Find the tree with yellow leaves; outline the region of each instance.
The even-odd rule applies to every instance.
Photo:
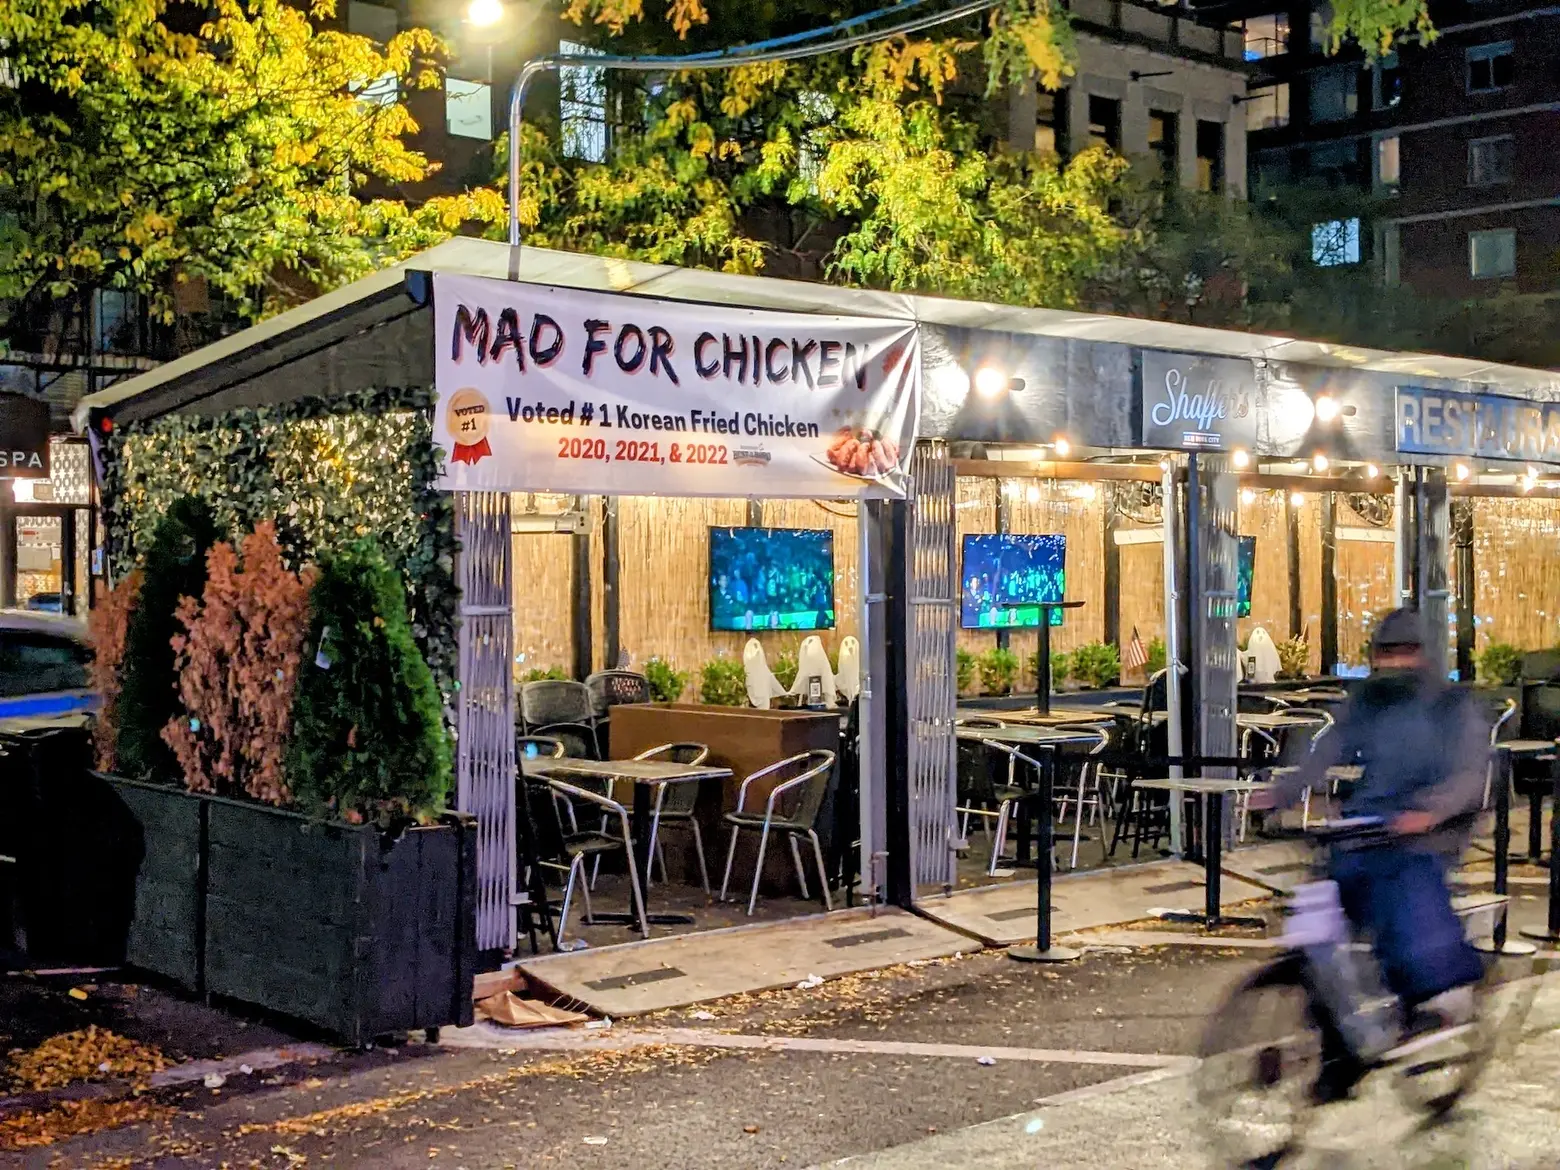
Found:
[[[503,201],[491,190],[429,201],[417,207],[364,193],[424,179],[433,165],[405,144],[416,126],[403,103],[369,96],[363,83],[393,75],[400,89],[439,85],[440,43],[426,30],[404,32],[385,45],[327,28],[334,0],[316,0],[307,10],[275,0],[217,0],[201,6],[170,0],[21,0],[0,5],[0,303],[13,306],[12,331],[50,320],[54,304],[100,288],[130,289],[146,297],[156,320],[172,321],[180,282],[202,280],[249,320],[373,270],[456,232],[463,223],[501,219]]]

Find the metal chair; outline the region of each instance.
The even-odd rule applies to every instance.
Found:
[[[711,892],[701,828],[695,813],[700,785],[692,780],[658,784],[652,819],[649,853],[652,863],[659,861],[663,883],[669,880],[660,834],[662,824],[690,827],[704,891],[708,896]],[[669,743],[645,751],[634,757],[638,760],[661,760],[692,766],[702,765],[709,755],[708,746],[695,743]],[[646,873],[647,886],[652,880],[652,873]]]
[[[1085,804],[1089,807],[1090,824],[1093,825],[1103,809],[1103,790],[1099,775],[1099,757],[1110,744],[1110,735],[1106,729],[1097,729],[1098,741],[1089,751],[1079,770],[1076,792],[1064,792],[1060,798],[1060,819],[1065,821],[1069,802],[1075,802],[1074,817],[1075,822],[1069,868],[1076,869],[1081,837],[1082,820]],[[1088,787],[1092,776],[1095,790],[1092,795],[1088,795]]]
[[[983,833],[990,838],[987,821],[998,814],[995,807],[1001,799],[990,771],[992,761],[986,751],[984,741],[972,741],[956,738],[956,811],[960,816],[960,837],[968,841],[970,817],[980,817]],[[955,726],[974,729],[994,729],[1006,726],[1000,719],[987,717],[955,719]]]
[[[810,840],[816,860],[825,909],[833,910],[820,843],[814,825],[823,805],[836,757],[833,751],[811,750],[772,764],[748,776],[740,787],[737,808],[723,817],[732,830],[720,900],[725,902],[740,832],[744,829],[760,831],[760,841],[747,913],[749,917],[754,913],[768,839],[771,832],[783,833],[789,841],[803,899],[809,897],[797,838],[805,837]],[[762,813],[746,809],[747,793],[754,782],[789,773],[798,773],[778,784],[769,793]],[[793,811],[787,815],[779,807],[779,801],[792,793],[798,793]]]
[[[530,736],[540,735],[557,739],[564,743],[567,753],[578,758],[599,759],[601,754],[596,728],[596,716],[591,693],[583,683],[566,680],[539,680],[523,684],[519,696],[519,711],[523,733]]]
[[[1008,825],[1014,804],[1030,794],[1030,790],[1013,784],[1000,786],[993,783],[991,787],[992,797],[997,801],[997,824],[987,876],[994,876],[1005,845]],[[1009,758],[1010,774],[1020,762],[1032,767],[1037,775],[1041,766],[1040,762],[1012,746],[983,738],[981,745],[988,750],[1000,753]],[[1042,815],[1050,815],[1051,810],[1047,809]],[[992,815],[987,812],[976,815]]]
[[[583,874],[585,859],[619,851],[623,852],[631,886],[631,913],[637,918],[641,932],[646,938],[649,934],[643,895],[631,842],[629,815],[624,806],[604,795],[550,779],[540,783],[552,794],[554,815],[549,825],[546,817],[538,817],[538,854],[544,858],[550,854],[553,860],[540,862],[545,866],[566,873],[563,896],[556,934],[561,949],[573,895],[577,884],[584,902],[586,923],[594,924],[594,917],[588,883],[580,880]],[[560,800],[568,805],[587,804],[599,807],[610,817],[616,819],[621,832],[565,830],[558,809]]]
[[[595,717],[599,720],[608,717],[612,706],[627,704],[642,704],[651,702],[652,694],[648,678],[642,674],[623,670],[604,670],[593,673],[587,677],[584,684],[591,695]]]
[[[1481,807],[1487,809],[1490,804],[1495,767],[1494,750],[1505,727],[1517,713],[1518,705],[1515,700],[1507,699],[1504,710],[1492,726],[1489,739],[1491,751],[1490,762],[1487,764],[1483,798]]]

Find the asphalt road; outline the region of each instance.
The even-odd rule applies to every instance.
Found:
[[[973,956],[661,1015],[575,1036],[570,1051],[536,1051],[522,1035],[475,1040],[494,1047],[410,1046],[307,1069],[230,1078],[224,1086],[132,1101],[120,1127],[101,1130],[90,1106],[21,1131],[0,1122],[0,1165],[108,1170],[240,1167],[537,1167],[786,1170],[846,1163],[863,1170],[1195,1167],[1207,1164],[1183,1066],[1222,995],[1264,952],[1223,946],[1092,952],[1068,967],[1026,967],[998,954]],[[1319,1165],[1341,1168],[1391,1166],[1550,1168],[1560,1161],[1560,1001],[1559,979],[1543,985],[1519,1047],[1501,1057],[1461,1123],[1429,1141],[1400,1133],[1403,1114],[1384,1085],[1334,1114]],[[42,1134],[58,1138],[48,1146],[13,1148]],[[1542,907],[1529,901],[1520,908],[1525,919]]]

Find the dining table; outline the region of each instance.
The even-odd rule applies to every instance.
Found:
[[[1026,748],[1055,751],[1069,745],[1098,745],[1104,732],[1096,727],[1011,724],[998,727],[965,724],[955,726],[955,738],[965,742],[986,742],[1003,745],[1021,752]],[[1045,809],[1032,816],[1031,807],[1038,795],[1038,790],[1016,802],[1017,814],[1014,827],[1015,855],[1014,864],[1019,867],[1034,864],[1030,858],[1031,821],[1046,816]],[[1046,763],[1026,755],[1039,771]]]
[[[566,782],[585,780],[603,784],[609,793],[613,782],[619,780],[631,781],[634,787],[630,822],[635,864],[641,877],[641,891],[648,923],[652,925],[688,925],[695,921],[691,915],[676,913],[651,914],[649,910],[650,882],[650,846],[653,794],[663,784],[698,783],[708,779],[724,780],[732,775],[732,769],[717,766],[684,764],[665,760],[594,760],[581,758],[536,756],[523,758],[518,762],[526,778],[556,779]],[[594,918],[605,921],[634,921],[632,915],[611,915],[597,912]]]

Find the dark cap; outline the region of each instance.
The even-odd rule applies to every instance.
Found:
[[[1371,645],[1373,651],[1400,649],[1404,650],[1421,648],[1424,642],[1422,621],[1418,612],[1408,608],[1398,608],[1385,615],[1376,626],[1372,635]]]

